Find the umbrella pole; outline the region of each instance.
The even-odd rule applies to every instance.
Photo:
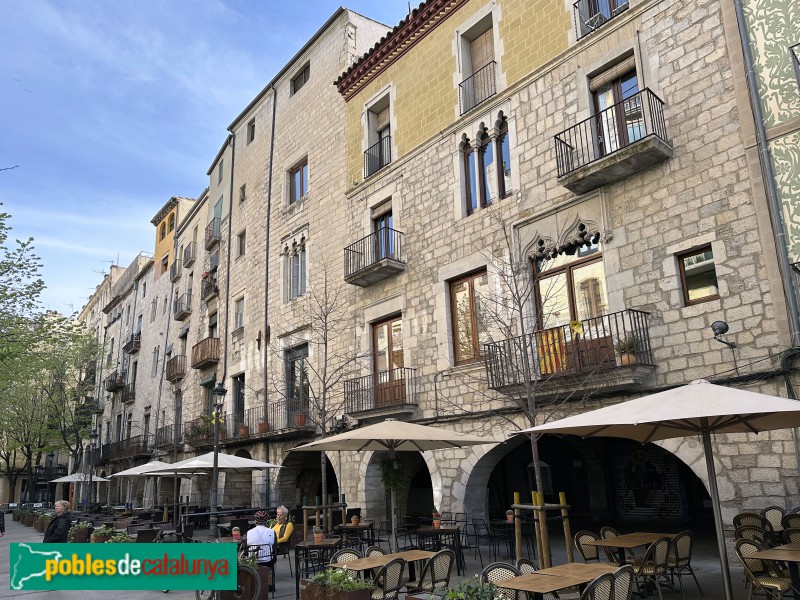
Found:
[[[390,521],[392,530],[390,534],[390,543],[393,552],[397,552],[398,544],[397,546],[396,531],[397,527],[396,516],[396,493],[393,486],[390,493],[391,499],[390,503],[391,517]],[[389,454],[390,460],[394,460],[396,453],[394,448],[389,448]]]
[[[703,418],[703,425],[702,436],[711,497],[720,559],[721,572],[726,600],[731,600],[733,599],[727,553],[722,522],[719,496],[716,479],[716,475],[713,462],[713,455],[712,451],[710,433],[707,427],[707,419]]]

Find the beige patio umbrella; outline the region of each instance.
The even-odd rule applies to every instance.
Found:
[[[470,446],[484,444],[496,444],[500,441],[489,438],[459,433],[454,431],[391,419],[387,419],[382,422],[362,427],[294,448],[298,451],[323,451],[346,450],[359,452],[370,451],[388,451],[392,460],[398,451],[423,451]],[[396,522],[396,493],[392,489],[391,494],[392,549],[396,551],[397,543],[395,538]]]
[[[711,433],[752,433],[800,426],[800,401],[711,384],[705,380],[696,380],[690,384],[537,426],[516,433],[557,433],[578,435],[584,437],[602,436],[627,438],[644,443],[673,438],[698,435],[702,437],[720,557],[720,561],[726,600],[732,600],[730,576],[725,546],[711,440]]]
[[[54,479],[49,483],[88,483],[90,479],[88,473],[83,473],[77,472],[75,473]],[[92,482],[108,482],[111,480],[95,475],[92,478]]]
[[[193,474],[204,473],[213,468],[214,453],[210,452],[205,454],[151,469],[143,474],[148,475],[159,475],[163,473],[178,474]],[[283,468],[279,465],[241,457],[220,452],[218,456],[218,469],[233,472],[244,472],[258,469]]]

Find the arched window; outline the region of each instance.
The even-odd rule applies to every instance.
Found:
[[[169,230],[170,232],[174,231],[175,227],[175,215],[171,214],[168,221],[169,225]]]
[[[508,122],[504,115],[500,112],[492,130],[482,123],[479,128],[475,140],[470,140],[466,135],[462,136],[461,147],[463,166],[467,215],[472,214],[476,209],[487,207],[496,199],[506,197],[511,190],[510,143],[509,139]]]
[[[166,223],[162,223],[161,225],[160,232],[160,240],[164,240],[166,236],[167,231],[166,228]]]

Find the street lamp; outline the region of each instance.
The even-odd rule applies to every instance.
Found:
[[[93,485],[92,485],[94,465],[96,443],[98,436],[97,430],[92,430],[89,435],[90,441],[90,459],[89,482],[89,508],[90,512],[93,500]]]
[[[222,419],[221,413],[224,403],[224,399],[227,391],[220,381],[213,390],[214,404],[214,410],[212,413],[212,421],[214,425],[214,443],[210,506],[211,513],[210,518],[210,529],[209,536],[213,539],[217,539],[219,534],[218,529],[219,520],[218,515],[218,465],[219,443],[219,426]]]

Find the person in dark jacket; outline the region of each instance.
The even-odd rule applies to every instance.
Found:
[[[0,511],[0,537],[4,536],[5,532],[5,515],[3,511]]]
[[[68,533],[71,526],[72,516],[70,510],[69,502],[65,500],[60,500],[55,502],[55,511],[56,515],[49,524],[44,536],[43,542],[50,543],[64,543],[68,542]]]

